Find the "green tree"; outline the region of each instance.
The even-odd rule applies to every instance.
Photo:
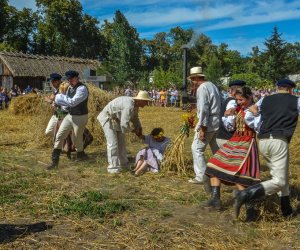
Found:
[[[221,62],[216,56],[212,56],[214,57],[211,59],[205,72],[207,79],[211,81],[217,85],[217,86],[221,86],[221,82],[222,82],[220,78],[223,76],[223,71],[222,67]]]
[[[0,3],[0,42],[3,42],[3,37],[5,32],[8,16],[8,1],[6,0],[1,0]]]
[[[34,45],[33,50],[35,53],[39,53],[52,55],[73,56],[87,58],[102,58],[106,56],[106,42],[98,26],[99,23],[97,19],[88,15],[83,13],[82,6],[78,0],[67,0],[63,1],[59,0],[37,0],[38,12],[40,13],[41,19],[38,25],[37,31],[34,37]]]
[[[287,52],[288,54],[286,43],[281,37],[281,35],[278,31],[277,27],[274,27],[274,29],[270,38],[266,39],[265,43],[266,49],[263,56],[264,58],[264,63],[263,74],[264,78],[270,79],[271,80],[275,82],[277,80],[282,78],[286,76],[287,70]]]
[[[239,74],[235,74],[230,77],[230,81],[237,80],[243,80],[248,84],[246,85],[252,88],[268,88],[273,87],[273,85],[272,81],[261,78],[258,74],[254,73],[241,73]]]
[[[130,25],[124,15],[120,11],[116,11],[113,23],[112,23],[109,36],[111,40],[110,48],[108,52],[108,59],[105,64],[108,71],[112,73],[116,81],[122,83],[128,80],[132,81],[136,81],[140,76],[142,52],[142,45],[137,33],[136,29],[131,26]]]

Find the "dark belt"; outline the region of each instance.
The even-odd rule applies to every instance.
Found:
[[[261,135],[258,135],[258,138],[261,139],[288,139],[287,137],[282,135],[282,136],[275,135],[269,134],[265,134]]]

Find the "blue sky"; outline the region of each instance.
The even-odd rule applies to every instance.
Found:
[[[284,39],[289,42],[295,42],[300,41],[300,0],[259,0],[255,1],[247,0],[227,0],[223,1],[213,0],[164,0],[80,0],[83,6],[84,12],[89,14],[98,18],[101,24],[104,19],[112,20],[116,10],[120,10],[126,17],[131,25],[137,28],[141,38],[152,38],[155,33],[164,31],[167,32],[173,27],[180,26],[184,28],[192,28],[200,33],[202,32],[210,37],[214,44],[227,43],[231,49],[235,49],[239,51],[244,55],[248,54],[253,46],[258,45],[262,50],[264,40],[270,36],[274,26],[278,27]],[[9,0],[10,4],[18,8],[26,7],[36,9],[35,4],[35,0]]]

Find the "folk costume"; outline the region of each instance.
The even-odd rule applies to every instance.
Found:
[[[126,148],[125,141],[125,132],[131,132],[134,130],[141,130],[141,125],[138,114],[139,108],[135,104],[135,99],[141,100],[145,100],[150,101],[149,94],[145,91],[141,91],[136,97],[130,97],[124,96],[118,97],[113,100],[106,105],[97,118],[102,126],[106,138],[107,144],[107,151],[108,165],[107,169],[109,173],[118,173],[124,168],[128,168],[129,161],[128,161]],[[133,129],[130,125],[131,122],[133,125]]]
[[[226,129],[222,120],[222,118],[224,115],[225,111],[226,111],[232,108],[236,108],[237,106],[235,99],[231,96],[228,96],[226,99],[222,100],[221,104],[220,117],[220,121],[218,133],[216,139],[219,148],[223,146],[224,142],[225,143],[233,136],[234,132],[235,131],[229,131]],[[246,82],[241,80],[234,80],[229,83],[229,87],[231,88],[236,86],[237,87],[241,87],[246,85]]]
[[[245,110],[238,107],[236,116],[223,117],[224,126],[230,131],[234,131],[233,135],[215,154],[208,162],[205,174],[211,177],[216,177],[222,182],[226,184],[239,184],[243,186],[250,186],[260,182],[259,176],[260,168],[257,145],[255,138],[255,131],[246,125],[244,118],[245,116]]]
[[[198,184],[202,183],[205,181],[209,181],[205,177],[206,164],[204,156],[204,153],[207,146],[209,144],[212,151],[214,153],[219,149],[216,142],[216,138],[217,132],[219,128],[219,120],[221,103],[221,99],[220,94],[216,86],[212,82],[206,81],[199,86],[197,90],[197,112],[198,122],[195,128],[195,133],[192,145],[193,164],[194,170],[196,176],[194,179],[190,179],[188,182]],[[207,127],[205,135],[206,141],[201,141],[198,136],[198,132],[202,125],[203,126]],[[190,77],[197,75],[203,76],[201,67],[195,67],[191,69],[191,73]]]
[[[241,206],[245,203],[267,195],[271,195],[277,192],[280,197],[282,215],[285,217],[289,216],[293,214],[293,210],[290,204],[288,178],[289,180],[289,143],[295,130],[300,112],[300,99],[297,97],[290,94],[286,91],[282,92],[279,89],[276,94],[265,97],[256,103],[259,113],[255,114],[248,111],[245,118],[248,125],[254,128],[258,131],[259,145],[260,150],[265,159],[270,170],[271,179],[250,187],[236,194],[235,211],[237,218],[239,215]],[[277,86],[291,89],[296,86],[293,82],[287,79],[277,81]]]
[[[53,114],[50,119],[46,128],[45,133],[48,136],[52,136],[54,139],[55,131],[60,117],[61,119],[62,113],[67,114],[67,111],[62,110],[62,107],[56,104],[54,103],[56,102],[52,102],[51,104],[53,107]],[[62,77],[61,75],[56,73],[52,73],[51,75],[50,73],[50,81],[60,81]],[[59,92],[59,88],[55,88],[55,86],[53,86],[53,91],[52,93],[55,97]]]
[[[64,118],[57,132],[55,139],[54,145],[54,149],[52,155],[52,163],[47,169],[51,169],[58,166],[59,158],[64,141],[68,136],[73,129],[74,135],[74,142],[76,147],[77,155],[77,159],[84,159],[88,156],[84,153],[83,140],[83,133],[86,125],[88,121],[88,97],[89,95],[87,87],[82,83],[79,80],[74,87],[70,85],[66,93],[66,95],[62,94],[57,94],[55,97],[55,103],[59,105],[67,107],[68,113]],[[79,73],[75,71],[69,71],[65,74],[68,79],[78,77]]]
[[[149,166],[148,171],[153,172],[159,172],[160,168],[160,163],[163,159],[163,155],[166,149],[170,142],[170,138],[166,137],[164,137],[163,141],[157,141],[150,135],[146,135],[144,139],[144,143],[148,145],[146,148],[144,148],[137,153],[136,158],[136,165],[140,159],[141,160],[146,161],[147,165]]]

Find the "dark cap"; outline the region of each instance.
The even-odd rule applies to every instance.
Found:
[[[69,79],[73,78],[74,77],[78,77],[79,75],[80,74],[76,71],[70,70],[71,71],[67,71],[65,74],[66,78]]]
[[[294,82],[288,79],[280,79],[282,80],[278,80],[276,84],[277,86],[281,87],[285,87],[294,88],[296,85]]]
[[[50,81],[61,80],[62,76],[60,74],[56,73],[52,73],[51,75],[50,73]]]
[[[245,86],[246,84],[246,82],[242,80],[236,80],[229,82],[229,87],[236,86]]]

